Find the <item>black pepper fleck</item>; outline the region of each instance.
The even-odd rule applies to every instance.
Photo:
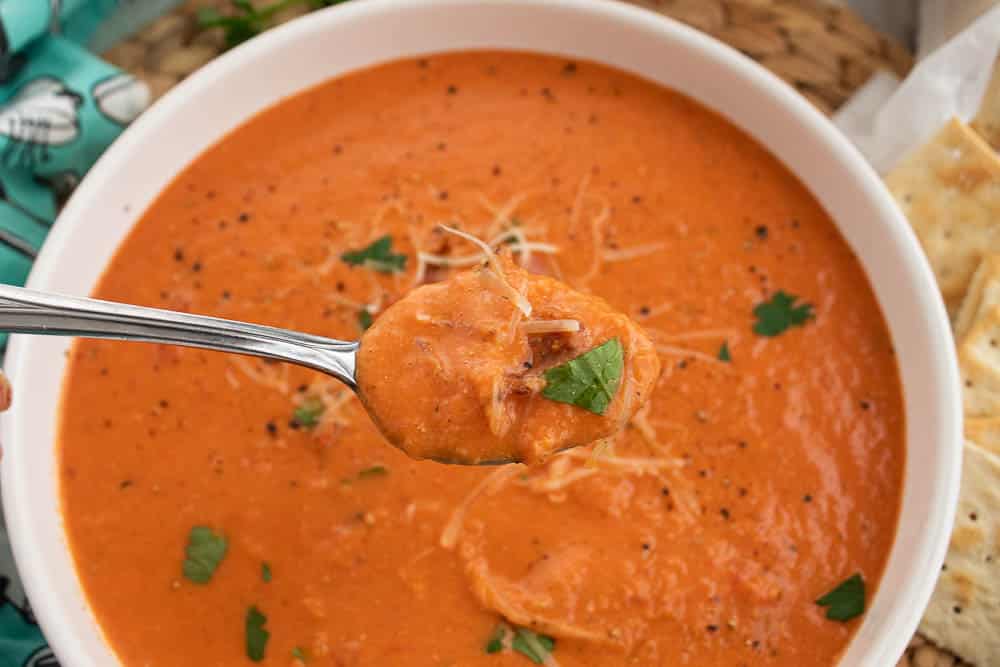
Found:
[[[449,85],[447,88],[447,94],[452,95],[453,95],[457,94],[458,90],[457,86],[453,85]]]
[[[813,497],[809,494],[807,494],[803,496],[803,502],[808,503],[812,502]]]
[[[246,224],[250,219],[250,214],[245,212],[239,214],[238,218],[238,222]]]

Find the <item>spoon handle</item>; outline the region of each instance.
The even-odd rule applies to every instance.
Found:
[[[356,388],[355,372],[358,343],[331,339],[278,328],[211,317],[86,298],[61,295],[0,284],[0,330],[15,333],[70,336],[165,343],[255,356],[293,363],[324,372],[337,378],[352,388]]]

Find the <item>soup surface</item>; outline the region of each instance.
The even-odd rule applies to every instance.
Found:
[[[76,344],[63,400],[61,471],[66,526],[80,577],[107,638],[127,667],[264,664],[481,666],[526,665],[539,650],[561,665],[833,665],[861,620],[832,621],[816,600],[857,573],[874,593],[894,536],[904,464],[904,425],[899,378],[886,326],[859,264],[817,202],[768,152],[726,121],[679,94],[606,67],[529,54],[479,52],[397,62],[333,80],[260,113],[193,162],[145,213],[95,290],[99,297],[254,321],[352,339],[388,305],[420,283],[439,280],[453,270],[428,256],[460,257],[472,249],[434,230],[443,221],[486,240],[515,231],[524,245],[516,261],[597,296],[639,321],[654,341],[664,369],[649,401],[618,437],[554,456],[542,466],[464,467],[413,461],[384,441],[354,395],[333,380],[299,368],[191,349],[100,341]],[[387,235],[378,266],[345,262]]]

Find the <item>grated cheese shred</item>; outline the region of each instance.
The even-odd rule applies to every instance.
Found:
[[[528,335],[539,335],[553,333],[574,333],[580,331],[581,327],[579,320],[569,319],[558,319],[554,320],[534,320],[521,323],[522,331]]]
[[[442,229],[469,241],[476,245],[483,251],[487,265],[496,277],[504,295],[512,301],[517,309],[526,317],[530,317],[532,312],[532,306],[525,296],[511,285],[495,253],[490,246],[478,238],[472,235],[440,223]]]
[[[513,475],[521,472],[525,467],[521,464],[509,464],[499,467],[492,473],[481,480],[452,512],[442,532],[439,542],[440,546],[447,550],[454,550],[462,531],[467,512],[473,502],[484,493],[496,493]]]

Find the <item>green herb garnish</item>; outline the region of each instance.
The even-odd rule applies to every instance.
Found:
[[[267,622],[267,617],[258,610],[257,607],[252,605],[248,609],[245,621],[245,637],[246,653],[249,659],[255,662],[259,662],[263,660],[267,643],[271,634],[263,627]]]
[[[305,662],[307,658],[305,650],[298,646],[292,648],[291,653],[292,657],[300,661]]]
[[[724,341],[720,348],[717,356],[720,361],[727,362],[731,362],[731,355],[730,350],[728,345],[728,341]]]
[[[809,303],[803,303],[795,305],[799,298],[779,290],[770,300],[759,304],[752,310],[757,320],[752,328],[755,333],[762,336],[773,337],[782,333],[793,326],[803,326],[806,322],[814,317],[813,306]]]
[[[358,479],[366,479],[384,476],[388,474],[388,469],[382,465],[377,465],[361,470],[358,474]]]
[[[506,636],[508,630],[506,624],[498,624],[491,634],[485,645],[484,649],[487,654],[494,654],[503,651],[503,641]]]
[[[327,407],[319,397],[310,397],[303,401],[293,412],[293,421],[298,425],[305,428],[313,428],[318,424],[321,416]]]
[[[367,308],[363,308],[357,312],[357,318],[361,331],[365,331],[373,324],[373,316]]]
[[[612,339],[561,365],[548,369],[544,375],[547,384],[541,393],[544,397],[554,401],[572,404],[599,415],[603,415],[618,389],[622,373],[623,359],[623,349],[618,339]]]
[[[272,571],[270,565],[266,562],[261,563],[261,576],[262,580],[266,583],[270,583],[272,579]]]
[[[551,637],[535,633],[530,630],[523,628],[518,628],[515,632],[515,636],[512,642],[512,649],[526,656],[535,664],[544,664],[547,656],[554,650],[555,644],[555,640]],[[530,645],[525,638],[530,638],[536,640]]]
[[[183,562],[182,571],[184,577],[197,584],[207,584],[227,553],[227,539],[206,526],[195,526],[190,531],[185,551],[186,557]]]
[[[265,7],[255,8],[250,0],[231,0],[233,14],[224,15],[209,7],[202,8],[198,13],[198,25],[204,29],[219,28],[223,30],[226,48],[231,48],[259,34],[268,28],[273,17],[280,12],[291,7],[304,4],[313,10],[337,4],[345,0],[279,0]]]
[[[395,254],[391,253],[392,243],[391,236],[385,235],[363,249],[343,253],[340,258],[349,265],[354,266],[361,265],[383,273],[391,273],[402,272],[405,268],[407,256],[402,254]]]
[[[850,577],[824,596],[816,600],[817,605],[828,608],[825,616],[829,619],[842,622],[848,621],[863,614],[865,610],[865,583],[861,574],[857,573]]]

